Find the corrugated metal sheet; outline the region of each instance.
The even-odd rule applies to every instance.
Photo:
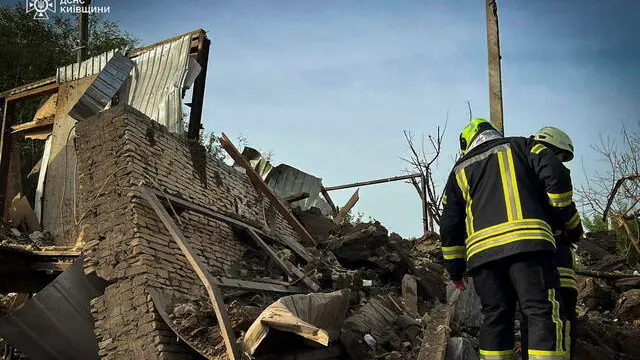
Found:
[[[78,101],[69,112],[70,116],[79,121],[86,120],[104,109],[109,103],[113,97],[127,80],[131,71],[134,67],[133,61],[119,53],[115,53],[99,73],[98,75]]]
[[[192,85],[186,81],[192,81],[200,70],[199,65],[189,61],[189,54],[191,46],[191,35],[187,35],[176,41],[158,46],[140,55],[134,59],[135,67],[130,79],[127,83],[122,97],[126,102],[144,113],[152,119],[164,125],[172,132],[179,133],[183,132],[182,115],[182,96],[183,88]]]
[[[75,63],[58,68],[56,72],[56,82],[61,83],[80,79],[81,78],[97,74],[102,70],[117,51],[118,50],[111,50],[88,59],[79,64]]]
[[[0,336],[33,360],[48,359],[98,359],[98,344],[94,334],[94,323],[90,309],[90,300],[104,293],[105,283],[94,276],[85,275],[83,269],[83,258],[79,257],[71,267],[28,301],[26,305],[16,312],[8,314],[0,319]]]
[[[266,182],[276,193],[279,197],[283,198],[305,192],[307,192],[311,195],[306,199],[291,203],[294,206],[300,206],[304,211],[312,207],[316,207],[320,209],[323,214],[327,215],[331,213],[331,207],[325,200],[321,198],[320,192],[322,186],[321,179],[301,171],[285,164],[281,164],[271,170],[267,177]]]
[[[191,35],[187,35],[175,41],[154,47],[132,59],[134,66],[134,70],[124,86],[120,97],[121,101],[133,106],[154,120],[166,126],[172,133],[183,133],[182,114],[182,107],[183,89],[188,88],[192,85],[201,70],[200,65],[193,59],[189,57],[191,46]],[[56,79],[59,83],[75,80],[100,73],[118,50],[111,51],[95,56],[79,64],[72,64],[57,69]]]

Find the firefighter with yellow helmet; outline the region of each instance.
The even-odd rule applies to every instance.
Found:
[[[529,359],[565,360],[565,324],[558,292],[560,278],[554,262],[556,242],[551,224],[563,224],[573,221],[571,213],[561,205],[572,202],[570,174],[553,152],[544,150],[534,139],[519,137],[505,137],[486,119],[473,119],[460,134],[461,157],[454,166],[446,183],[440,229],[442,249],[446,267],[455,286],[464,290],[463,273],[469,271],[481,301],[484,318],[480,334],[480,358],[490,360],[514,359],[514,320],[517,302],[528,319],[529,329]]]
[[[575,330],[577,295],[578,295],[576,282],[574,246],[580,239],[583,232],[581,221],[574,202],[565,201],[560,203],[550,203],[551,207],[550,212],[556,207],[571,215],[568,222],[562,223],[555,223],[551,224],[556,240],[556,249],[555,261],[560,277],[560,287],[558,291],[562,302],[567,323],[565,337],[567,353],[567,359],[572,359],[571,355],[575,347]],[[553,127],[544,127],[529,137],[536,142],[532,149],[533,153],[552,152],[561,162],[570,162],[574,157],[574,146],[569,136],[560,129]],[[521,344],[523,360],[527,359],[528,336],[526,316],[522,318],[521,325]]]

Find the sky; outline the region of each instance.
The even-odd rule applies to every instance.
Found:
[[[408,166],[400,157],[408,155],[403,129],[415,133],[418,139],[424,134],[435,134],[437,127],[447,125],[442,154],[435,170],[436,181],[441,186],[452,166],[460,131],[469,120],[466,100],[470,102],[475,117],[488,117],[488,86],[485,13],[483,0],[384,0],[307,1],[303,0],[209,0],[136,2],[115,0],[93,0],[95,6],[111,6],[108,16],[146,45],[202,27],[212,41],[208,69],[203,116],[205,129],[219,133],[223,131],[233,139],[243,135],[251,147],[274,152],[274,164],[285,163],[322,178],[325,186],[403,175]],[[502,63],[505,135],[525,137],[543,126],[558,126],[573,138],[577,158],[571,163],[574,185],[584,184],[583,162],[587,173],[604,168],[592,146],[599,143],[601,136],[617,136],[623,124],[634,127],[640,119],[640,2],[629,0],[536,0],[498,1]],[[406,238],[422,234],[421,203],[414,188],[405,182],[362,187],[355,211],[372,217]],[[347,201],[355,189],[332,192],[333,201],[340,206]],[[0,0],[2,4],[16,2]]]

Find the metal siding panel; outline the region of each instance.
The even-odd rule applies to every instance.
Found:
[[[307,192],[311,195],[306,199],[292,203],[300,207],[304,210],[308,210],[312,207],[317,207],[325,214],[329,214],[331,210],[330,206],[325,200],[321,198],[320,192],[321,186],[321,179],[301,171],[285,164],[281,164],[274,168],[269,174],[266,181],[269,187],[273,189],[279,197],[285,198],[285,197],[298,194],[303,192]]]
[[[94,322],[91,315],[90,304],[91,300],[103,294],[106,284],[93,275],[85,275],[83,269],[83,258],[79,257],[70,268],[59,276],[51,283],[29,300],[25,306],[16,312],[5,315],[0,321],[0,335],[10,343],[33,360],[46,359],[98,359],[98,344],[94,334]]]
[[[79,121],[85,120],[104,109],[116,93],[125,82],[134,66],[134,63],[129,59],[118,53],[116,56],[112,57],[82,96],[69,112],[70,116]]]

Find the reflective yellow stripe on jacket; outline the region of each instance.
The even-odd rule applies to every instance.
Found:
[[[572,191],[568,191],[568,192],[558,194],[552,193],[547,193],[549,200],[550,204],[555,207],[564,207],[569,206],[572,202]]]
[[[565,223],[565,228],[571,230],[575,229],[580,223],[580,217],[578,212],[576,211],[572,217]]]
[[[570,268],[558,267],[558,271],[560,275],[560,286],[564,288],[569,288],[576,289],[577,291],[577,287],[576,274],[574,270]]]
[[[536,155],[543,151],[543,150],[547,149],[544,145],[540,144],[535,144],[537,145],[534,145],[531,151],[531,153],[536,154]]]
[[[451,247],[442,247],[443,256],[445,260],[462,259],[464,259],[465,255],[466,247],[464,246],[453,246]]]
[[[520,220],[513,220],[486,228],[472,234],[466,241],[467,256],[467,260],[472,256],[482,251],[495,247],[504,245],[518,241],[527,240],[546,240],[555,245],[555,241],[551,232],[551,228],[545,221],[537,219],[524,219]]]

